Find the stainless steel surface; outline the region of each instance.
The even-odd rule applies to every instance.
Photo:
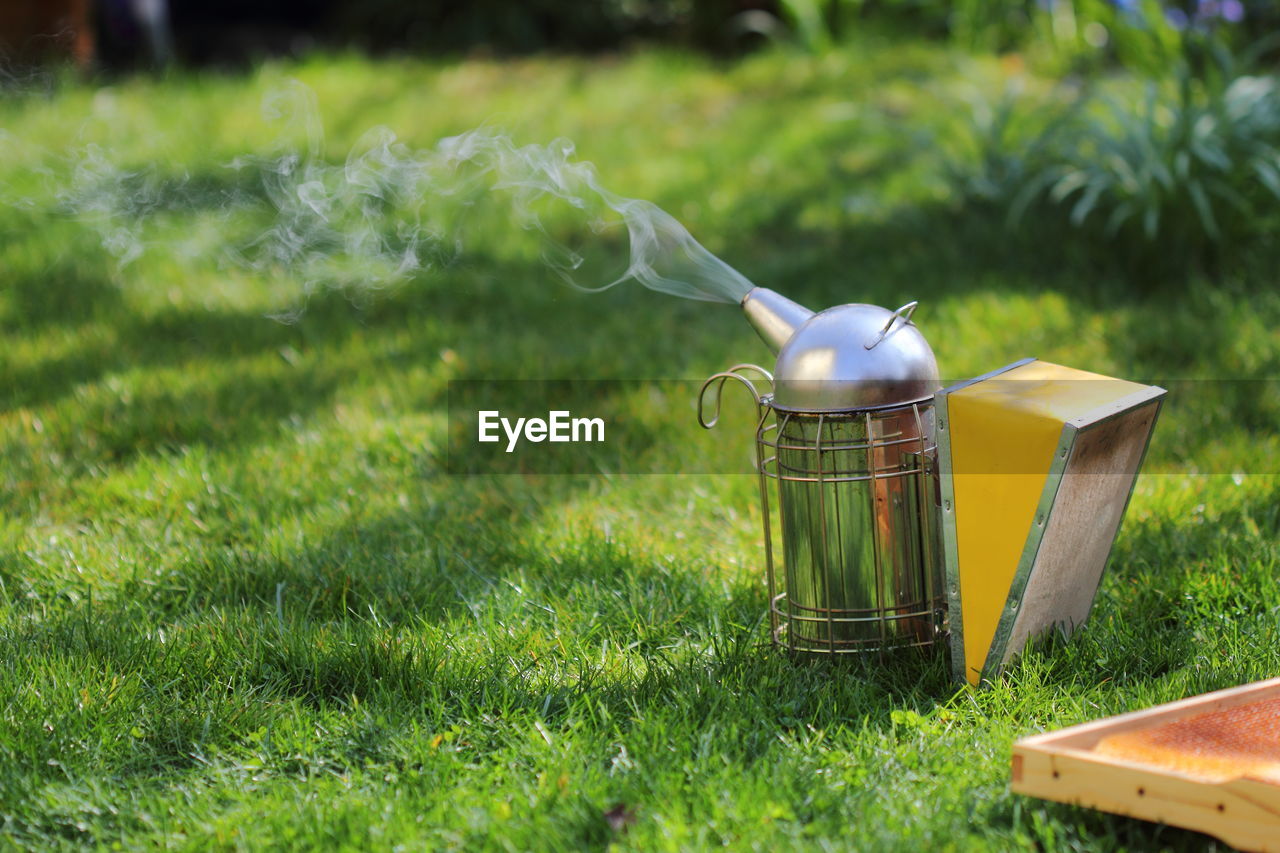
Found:
[[[786,622],[786,643],[795,650],[834,652],[879,650],[896,646],[933,644],[936,632],[936,612],[940,611],[932,457],[932,407],[919,404],[876,412],[807,415],[778,410],[776,438],[763,437],[766,476],[777,478],[784,558],[784,591],[774,603],[781,621]]]
[[[920,558],[924,573],[924,591],[926,601],[932,606],[931,621],[934,639],[941,641],[946,631],[946,604],[944,567],[941,536],[941,493],[935,442],[922,453],[904,452],[904,467],[918,469],[920,475],[904,477],[905,505],[917,508],[917,514],[908,520],[915,527],[907,533],[907,541],[918,541],[920,545]],[[936,427],[930,432],[936,434]]]
[[[896,646],[929,646],[938,638],[944,605],[937,524],[939,494],[934,468],[932,409],[928,402],[882,410],[832,414],[802,414],[775,408],[771,393],[760,391],[742,374],[755,370],[768,380],[766,370],[740,364],[705,381],[699,401],[699,421],[708,428],[716,424],[723,382],[733,379],[749,389],[757,404],[756,440],[771,630],[775,642],[794,651],[837,654],[879,651]],[[784,559],[781,577],[774,572],[771,480],[775,481]],[[707,393],[715,394],[713,417],[705,416]]]
[[[802,325],[814,316],[814,312],[767,288],[756,287],[743,298],[741,305],[749,322],[773,352],[777,353]]]
[[[747,373],[755,373],[772,386],[773,376],[766,369],[750,364],[738,364],[707,379],[703,384],[698,397],[697,413],[699,424],[705,429],[710,429],[717,425],[720,416],[724,382],[732,379],[743,385],[749,390],[758,406],[763,402]],[[714,388],[714,411],[709,419],[705,413],[705,405],[708,390]]]
[[[756,444],[765,541],[771,627],[774,640],[797,652],[854,653],[905,645],[932,645],[938,637],[943,611],[942,563],[937,521],[939,494],[936,480],[932,396],[939,387],[937,363],[928,344],[911,321],[914,301],[894,311],[866,304],[839,305],[816,314],[771,290],[756,287],[743,298],[742,309],[761,336],[778,354],[774,375],[743,364],[708,379],[699,400],[698,422],[709,429],[719,418],[719,395],[730,378],[750,389],[757,405]],[[771,491],[775,490],[784,570],[774,575]],[[757,370],[771,386],[763,393],[744,374]],[[707,417],[707,394],[714,394],[714,413]]]
[[[939,388],[938,368],[932,350],[910,319],[918,303],[912,302],[894,311],[867,304],[849,304],[832,307],[816,314],[770,289],[756,287],[745,296],[741,305],[749,321],[769,346],[779,353],[774,373],[774,407],[795,412],[838,412],[898,405],[929,399]]]
[[[889,319],[872,340],[864,344],[865,349],[872,349],[884,339],[896,323],[900,320],[905,323],[909,322],[911,317],[918,305],[918,301],[911,301],[894,311]]]
[[[893,406],[929,399],[940,386],[936,361],[931,349],[917,328],[909,322],[895,321],[895,313],[874,305],[850,304],[827,309],[808,320],[780,350],[775,369],[775,408],[798,412],[834,412]],[[889,322],[894,325],[872,349],[866,347]]]

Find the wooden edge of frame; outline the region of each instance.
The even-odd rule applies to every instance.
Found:
[[[1070,748],[1057,750],[1043,742],[1035,744],[1024,741],[1014,745],[1012,760],[1012,792],[1208,833],[1240,849],[1260,851],[1280,851],[1280,785],[1244,777],[1221,783],[1205,783],[1192,778]]]

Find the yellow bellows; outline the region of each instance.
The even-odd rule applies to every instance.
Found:
[[[1055,625],[1071,630],[1088,614],[1164,393],[1162,389],[1028,359],[978,379],[946,389],[937,396],[944,535],[953,665],[957,677],[974,684],[993,676],[1032,637]]]

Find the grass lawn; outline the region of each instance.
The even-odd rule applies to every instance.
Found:
[[[668,54],[450,64],[332,57],[238,75],[190,74],[6,94],[0,112],[0,846],[291,848],[696,849],[1205,849],[1204,836],[1014,796],[1008,790],[1009,745],[1017,736],[1274,675],[1280,670],[1280,498],[1276,384],[1212,382],[1280,377],[1280,297],[1270,268],[1135,288],[1084,243],[1047,224],[1009,233],[997,216],[959,206],[945,177],[977,97],[997,98],[1017,67],[924,44],[868,40],[820,59],[766,53],[729,66]],[[367,127],[385,123],[413,147],[486,123],[525,143],[570,137],[612,190],[660,203],[746,276],[809,305],[922,302],[916,316],[949,379],[975,375],[1028,355],[1172,388],[1091,621],[1072,641],[1038,644],[988,690],[955,688],[943,657],[835,665],[797,663],[767,648],[755,480],[742,476],[451,477],[443,472],[447,381],[456,378],[695,378],[768,353],[733,307],[675,299],[629,285],[591,296],[568,289],[537,261],[538,244],[497,216],[481,219],[458,260],[377,289],[308,287],[289,268],[227,261],[268,223],[224,205],[247,181],[226,163],[305,139],[305,127],[264,123],[260,101],[292,76],[314,89],[326,135],[323,157],[338,164]],[[106,162],[151,176],[143,224],[118,206],[70,217],[62,192],[83,189],[84,151],[95,144]],[[748,454],[750,426],[732,413],[715,435],[697,428],[691,400],[670,400],[671,444],[650,450],[667,471],[707,454]],[[294,323],[269,318],[306,304]]]

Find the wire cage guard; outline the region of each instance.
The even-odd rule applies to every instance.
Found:
[[[854,411],[802,413],[774,407],[771,373],[755,365],[741,364],[707,378],[699,394],[698,422],[708,430],[717,424],[724,382],[732,380],[748,388],[757,406],[756,448],[772,641],[794,652],[837,654],[876,652],[902,647],[930,647],[941,639],[945,610],[938,528],[938,488],[932,400]],[[775,568],[772,514],[775,490],[783,552],[781,577]],[[770,388],[763,394],[749,376],[754,373]],[[709,420],[705,413],[709,391],[715,408]]]

